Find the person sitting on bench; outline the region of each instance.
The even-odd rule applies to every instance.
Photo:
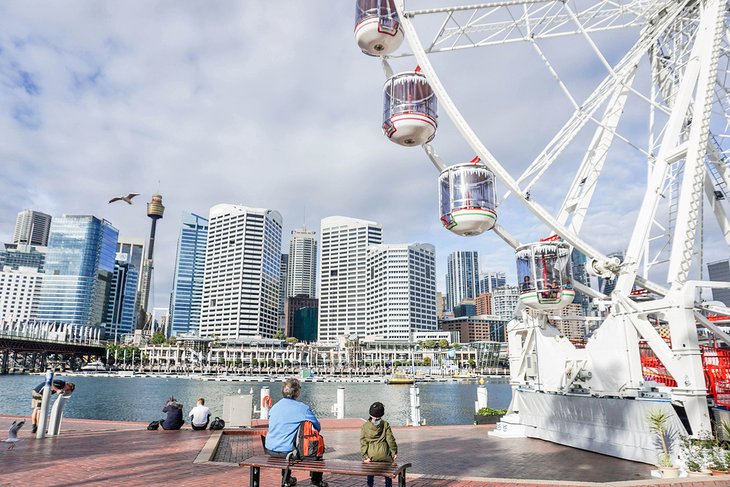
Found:
[[[301,392],[301,385],[298,380],[293,378],[283,382],[282,391],[283,398],[276,403],[269,412],[269,427],[265,442],[265,451],[270,457],[287,458],[295,448],[295,438],[301,422],[306,420],[311,421],[317,431],[321,431],[321,425],[309,406],[297,400]],[[327,487],[328,483],[322,480],[323,472],[311,472],[311,484],[320,487]],[[290,475],[283,479],[282,485],[289,487],[296,485],[297,479]],[[286,476],[288,471],[282,469],[282,476]]]

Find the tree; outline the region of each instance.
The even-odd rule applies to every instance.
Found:
[[[167,342],[168,344],[172,345],[176,345],[177,340],[175,336],[171,337],[170,338]]]
[[[161,345],[165,343],[166,342],[166,338],[165,334],[160,331],[155,331],[150,339],[150,343],[154,345]]]
[[[428,349],[433,349],[435,345],[435,341],[433,340],[426,340],[423,342],[423,346]]]
[[[424,357],[423,361],[423,365],[426,366],[430,366],[432,365],[432,361],[431,357]]]
[[[443,349],[447,348],[449,347],[449,343],[448,340],[444,339],[441,339],[439,342],[439,347]]]
[[[286,340],[286,342],[292,344],[296,344],[298,341],[299,340],[295,337],[287,337]]]
[[[275,339],[283,340],[285,337],[284,333],[282,330],[278,330],[273,336],[274,340]]]

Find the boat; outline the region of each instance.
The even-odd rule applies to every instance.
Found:
[[[82,366],[80,370],[83,372],[106,372],[107,370],[106,366],[103,362],[99,361],[95,361]]]
[[[386,383],[394,385],[411,384],[415,384],[415,377],[400,373],[397,373],[386,379]]]

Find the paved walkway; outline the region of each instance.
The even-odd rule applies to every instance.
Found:
[[[20,431],[21,440],[12,451],[0,444],[0,486],[42,485],[47,486],[71,486],[120,485],[131,486],[174,485],[199,487],[209,485],[218,487],[248,485],[248,471],[231,463],[193,463],[210,436],[211,431],[145,431],[146,424],[102,421],[64,419],[62,436],[37,441],[27,427]],[[399,460],[414,463],[408,475],[408,485],[415,487],[488,487],[585,486],[610,485],[623,487],[637,485],[725,487],[730,485],[730,476],[706,479],[684,479],[681,483],[651,480],[649,474],[650,466],[586,452],[532,439],[504,440],[486,436],[489,427],[461,426],[394,428],[401,452]],[[360,420],[323,420],[329,458],[359,459],[358,434]],[[344,476],[326,476],[332,487],[365,486],[364,479]],[[261,478],[263,487],[277,486],[279,473],[265,470]],[[14,418],[0,415],[0,430],[5,432]],[[261,447],[255,441],[249,444],[255,453],[261,453]],[[308,484],[300,474],[300,485]]]

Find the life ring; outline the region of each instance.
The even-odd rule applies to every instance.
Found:
[[[261,398],[262,407],[266,407],[271,408],[273,405],[273,401],[271,397],[272,396],[265,396]]]

